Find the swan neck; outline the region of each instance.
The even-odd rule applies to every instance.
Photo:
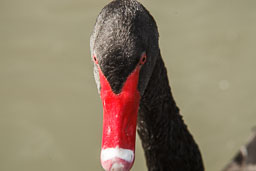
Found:
[[[137,128],[138,133],[142,141],[142,145],[145,152],[146,160],[149,171],[158,170],[174,170],[172,171],[184,170],[203,171],[204,169],[201,155],[198,147],[192,136],[188,130],[180,114],[172,95],[165,66],[161,57],[159,57],[145,92],[141,100],[139,113],[138,117]]]

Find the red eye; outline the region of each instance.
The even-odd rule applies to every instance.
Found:
[[[96,64],[98,64],[98,60],[97,60],[96,56],[93,56],[93,59]]]
[[[146,57],[147,59],[146,53],[143,53],[140,60],[140,65],[143,65],[146,61]]]

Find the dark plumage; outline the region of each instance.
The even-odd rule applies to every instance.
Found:
[[[142,55],[145,53],[147,57],[146,62],[140,69],[138,87],[140,97],[140,101],[137,125],[137,131],[142,141],[142,145],[145,152],[146,160],[149,171],[203,171],[204,169],[202,158],[198,146],[189,131],[182,118],[171,93],[167,73],[160,51],[158,41],[158,31],[157,26],[153,18],[150,14],[140,3],[135,0],[115,0],[103,8],[97,19],[90,41],[91,53],[94,60],[96,60],[94,68],[94,73],[99,92],[101,88],[99,76],[99,69],[104,74],[114,94],[119,95],[128,77],[138,65]],[[236,156],[232,162],[226,167],[225,171],[251,170],[256,170],[256,137],[254,137]]]
[[[139,60],[142,53],[146,51],[147,57],[147,61],[140,72],[138,88],[141,95],[140,105],[137,124],[137,130],[142,141],[142,145],[144,149],[148,168],[149,171],[200,171],[204,170],[202,159],[199,149],[183,120],[172,96],[165,67],[160,52],[158,41],[158,32],[156,24],[153,18],[150,14],[140,3],[135,0],[116,0],[103,8],[97,19],[90,43],[92,56],[96,55],[99,66],[107,79],[113,91],[117,94],[121,91],[124,82],[135,67]],[[100,87],[98,72],[98,68],[95,63],[95,78],[100,91]]]
[[[234,159],[229,163],[223,171],[255,171],[256,169],[256,130],[255,130],[253,135],[247,144],[241,147],[239,152],[235,155]]]
[[[200,171],[204,170],[201,155],[197,145],[188,130],[181,116],[173,98],[171,92],[168,81],[166,70],[161,57],[158,60],[153,72],[152,76],[149,82],[148,86],[142,99],[141,100],[140,108],[138,118],[138,132],[142,141],[142,145],[145,152],[148,170],[153,171],[177,170]]]
[[[140,78],[139,89],[142,95],[150,76],[160,52],[158,45],[158,33],[156,24],[153,18],[143,6],[135,0],[117,0],[112,2],[102,9],[97,19],[94,30],[90,41],[91,51],[92,55],[96,55],[101,69],[111,85],[114,92],[119,93],[122,87],[123,83],[131,72],[135,67],[139,60],[142,52],[146,50],[148,59],[145,65],[141,70],[141,74],[144,74]],[[97,66],[95,71],[97,74]],[[98,77],[96,73],[95,77]]]

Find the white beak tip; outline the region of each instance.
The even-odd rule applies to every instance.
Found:
[[[134,160],[134,153],[132,150],[119,148],[109,148],[105,149],[102,149],[101,154],[101,164],[105,171],[129,171],[131,168],[133,164]]]
[[[102,162],[102,167],[103,167],[105,171],[129,171],[131,168],[133,164],[133,162],[131,163],[126,161],[119,158],[116,158]]]

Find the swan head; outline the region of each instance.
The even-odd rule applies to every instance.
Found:
[[[135,0],[115,0],[103,8],[98,17],[90,40],[91,57],[94,62],[94,75],[103,106],[103,132],[102,139],[101,162],[103,167],[106,171],[115,170],[129,171],[134,161],[136,128],[137,116],[141,97],[143,96],[157,60],[160,56],[160,52],[158,42],[158,32],[156,24],[153,18],[145,8],[140,3]]]

